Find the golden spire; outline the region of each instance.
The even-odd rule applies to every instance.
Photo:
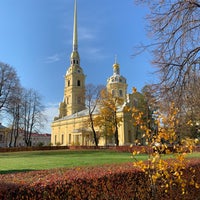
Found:
[[[117,64],[117,55],[115,55],[115,64]]]
[[[78,51],[78,40],[77,25],[77,5],[76,0],[74,2],[74,18],[73,33],[73,49],[71,55],[71,65],[80,65],[80,59]]]
[[[119,74],[120,73],[119,70],[119,64],[117,62],[117,55],[115,55],[115,63],[113,65],[113,73],[115,74]]]
[[[73,51],[77,51],[78,49],[78,41],[77,26],[77,5],[76,0],[75,0],[74,5],[74,20],[73,35]]]

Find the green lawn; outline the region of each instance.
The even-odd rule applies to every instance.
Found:
[[[44,151],[18,152],[0,153],[0,173],[8,173],[24,171],[39,170],[46,169],[61,168],[65,167],[69,168],[79,166],[92,166],[105,164],[118,163],[129,162],[133,162],[134,160],[131,153],[126,153],[109,151],[105,150],[87,150],[79,151],[59,150],[54,151]],[[147,155],[138,155],[136,160],[143,160],[147,159]],[[199,158],[200,158],[200,153],[194,153],[189,156]]]
[[[107,164],[113,163],[132,162],[131,153],[123,153],[107,151],[106,150],[102,151],[98,151],[94,150],[95,151],[88,150],[80,151],[58,150],[54,151],[40,151],[24,152],[0,153],[0,173],[6,173],[18,171],[27,171],[34,170],[49,169],[66,167],[87,166]]]

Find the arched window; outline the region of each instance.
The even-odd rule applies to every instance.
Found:
[[[68,80],[68,86],[70,86],[70,80]]]
[[[132,140],[131,131],[129,129],[128,134],[128,142],[132,142]]]
[[[77,86],[81,86],[81,84],[80,80],[77,80]]]

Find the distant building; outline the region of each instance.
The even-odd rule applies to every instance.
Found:
[[[46,146],[50,145],[51,141],[51,134],[46,134],[48,133],[42,134],[36,133],[32,133],[31,138],[31,146],[40,146],[38,145]],[[13,147],[14,145],[14,139],[13,137],[12,142],[10,146],[11,137],[11,133],[10,129],[4,126],[0,123],[0,147],[9,147],[9,146]],[[26,146],[25,139],[24,141],[24,136],[23,132],[19,132],[16,143],[16,147],[25,146]]]
[[[31,142],[32,146],[38,146],[40,145],[45,146],[49,146],[51,142],[51,134],[45,133],[46,134],[33,133],[31,137],[32,139],[31,138],[32,144]]]
[[[8,131],[7,127],[3,126],[0,122],[0,147],[6,147],[7,145],[8,135]]]
[[[32,133],[31,136],[31,146],[49,146],[51,142],[51,134],[44,134],[36,133]],[[25,139],[24,141],[24,136],[23,132],[19,132],[19,134],[17,138],[16,145],[16,147],[26,146]],[[8,135],[9,139],[8,137],[8,142],[7,146],[9,146],[10,136],[10,134]],[[14,141],[13,139],[11,146],[12,148],[14,145]]]
[[[88,118],[89,113],[85,106],[85,75],[80,65],[80,57],[78,51],[78,45],[77,22],[77,15],[76,0],[75,0],[74,15],[73,45],[72,51],[70,59],[70,65],[66,72],[65,79],[64,97],[62,102],[60,103],[59,112],[59,116],[52,122],[52,126],[51,143],[54,145],[95,145],[91,138],[91,131],[89,127],[86,127],[85,122]],[[132,144],[138,139],[142,140],[141,135],[137,132],[137,128],[133,124],[128,118],[128,114],[124,112],[124,106],[136,106],[142,95],[134,89],[132,94],[127,94],[127,85],[126,78],[120,75],[120,66],[116,60],[113,66],[113,73],[111,77],[107,81],[107,90],[115,97],[119,97],[124,101],[123,105],[118,108],[117,113],[118,116],[122,117],[123,121],[119,127],[119,145],[123,145]],[[114,138],[101,137],[99,141],[99,145],[114,145]],[[98,109],[96,109],[94,115],[98,115],[99,113]],[[95,127],[97,132],[101,130],[97,127]]]

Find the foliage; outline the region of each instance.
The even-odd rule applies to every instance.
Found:
[[[122,122],[122,117],[117,115],[117,110],[119,107],[119,105],[122,105],[123,101],[123,100],[117,97],[115,97],[105,89],[104,88],[101,92],[100,105],[100,111],[99,115],[95,118],[95,124],[100,127],[106,138],[109,136],[113,136],[114,135],[116,147],[117,146],[119,145],[118,132],[118,127],[120,126],[120,122]]]
[[[64,102],[61,102],[59,108],[59,118],[58,116],[56,120],[61,118],[67,115],[67,111],[66,107],[67,107],[65,100]]]
[[[185,139],[181,141],[179,136],[176,131],[177,121],[176,115],[178,115],[178,110],[174,107],[173,103],[168,113],[163,114],[157,113],[157,117],[156,121],[157,127],[157,131],[155,132],[148,128],[142,119],[142,113],[138,112],[137,111],[138,115],[133,114],[134,118],[144,131],[144,136],[146,139],[146,143],[154,149],[153,153],[149,152],[149,158],[147,163],[142,161],[135,162],[134,165],[138,167],[145,172],[150,183],[147,189],[149,192],[152,199],[158,199],[158,187],[162,186],[161,187],[165,193],[167,193],[170,198],[171,192],[172,191],[177,188],[181,188],[183,196],[188,191],[186,190],[187,182],[194,185],[197,188],[199,188],[199,183],[195,179],[193,173],[196,171],[191,167],[189,171],[191,175],[190,180],[186,179],[183,172],[187,166],[186,152],[192,152],[194,146],[194,142],[190,139]],[[162,153],[171,153],[172,151],[175,158],[169,165],[169,161],[163,160]],[[136,155],[140,153],[134,151],[132,155]]]

